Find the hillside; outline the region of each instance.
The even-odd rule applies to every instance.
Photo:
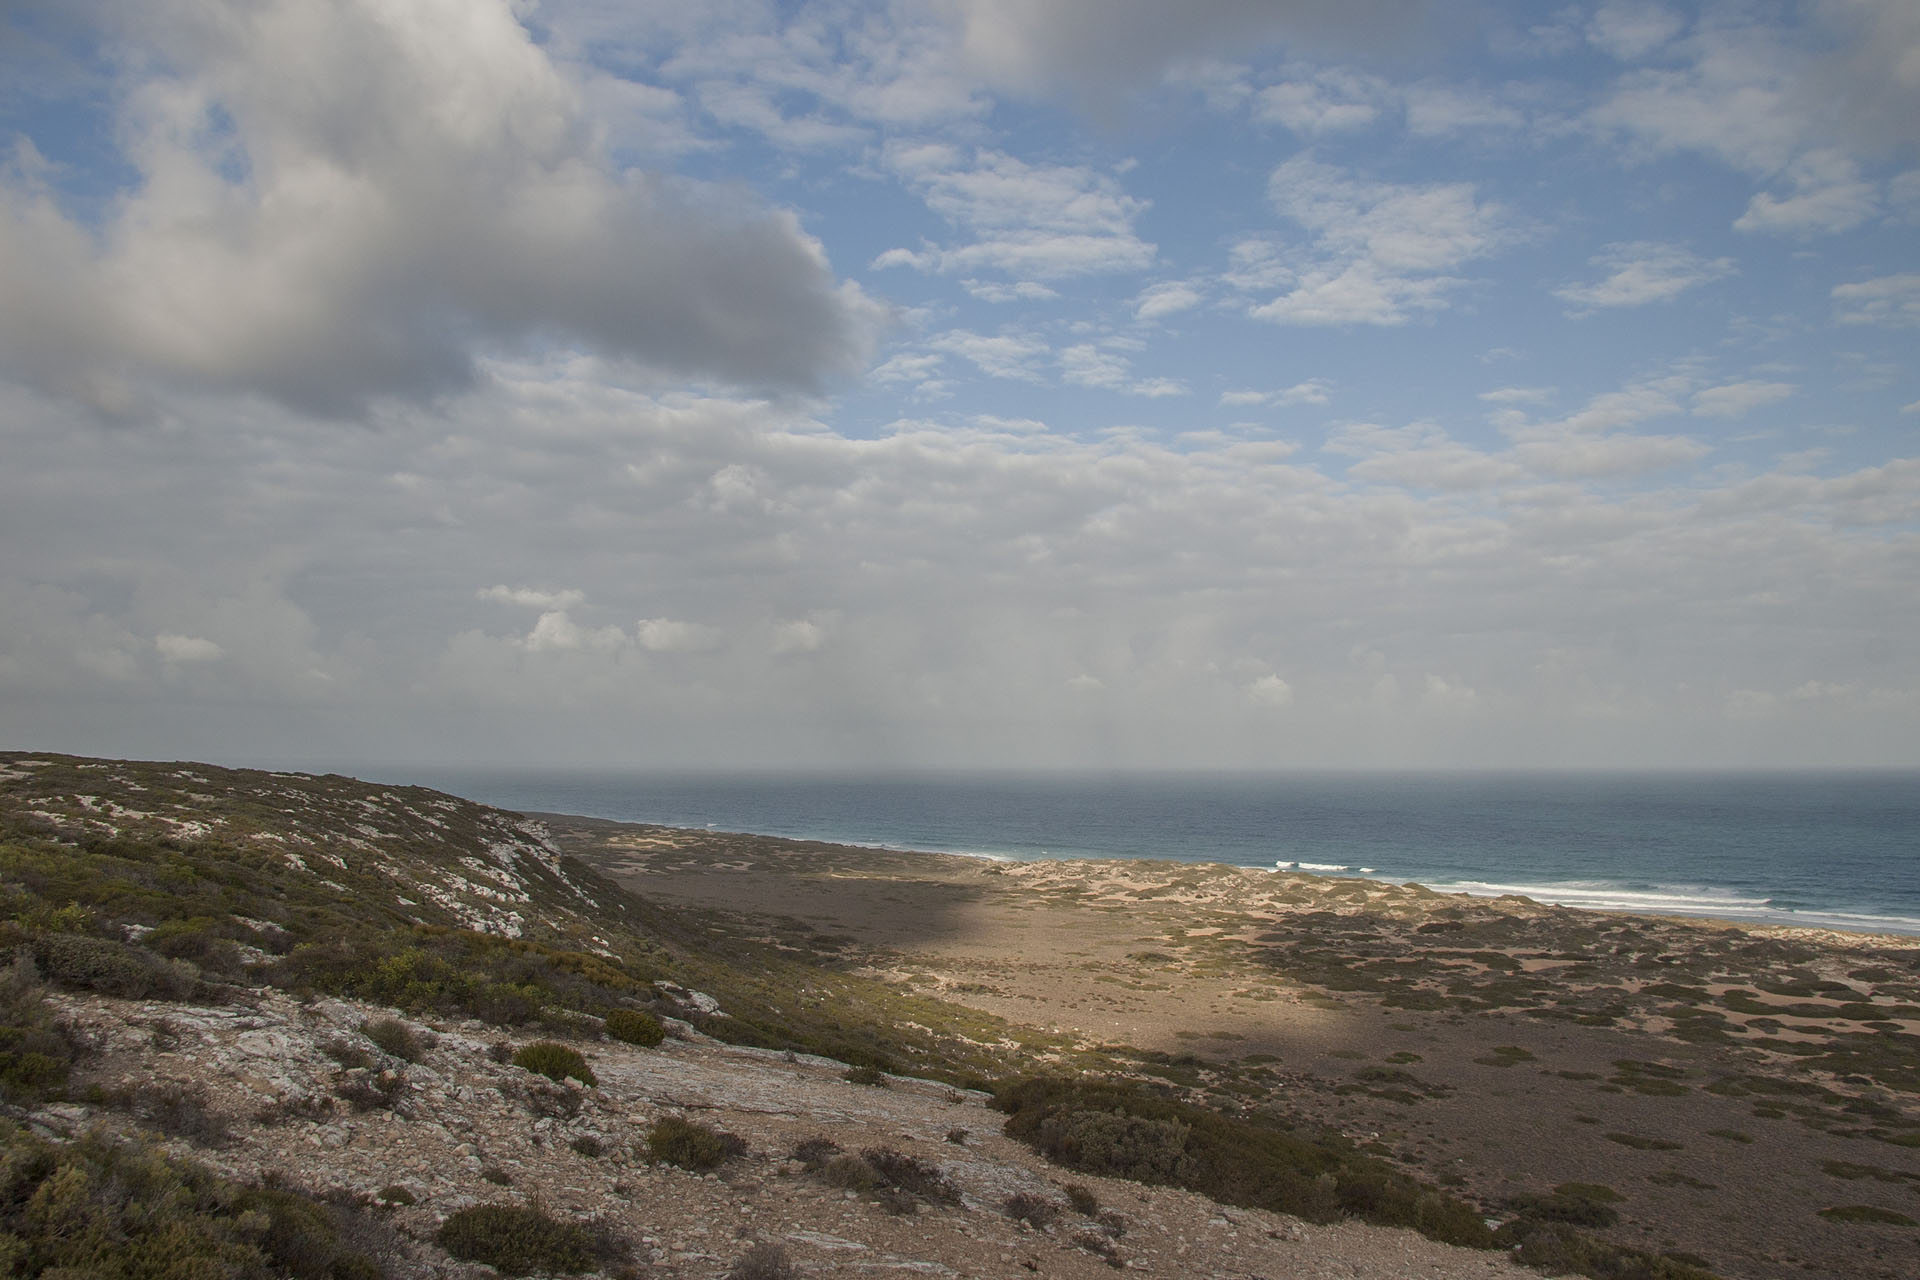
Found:
[[[1485,1086],[1443,1082],[1444,1051],[1418,1071],[1371,1067],[1334,1082],[1223,1029],[1205,1057],[1160,1049],[1155,999],[1272,1011],[1358,989],[1464,1045],[1481,1035],[1421,991],[1415,969],[1465,928],[1413,893],[1343,903],[1338,882],[1288,880],[1281,909],[1225,868],[988,867],[975,862],[509,814],[429,791],[298,774],[0,754],[0,943],[10,952],[0,1042],[9,1178],[0,1257],[24,1275],[77,1264],[53,1242],[80,1239],[82,1274],[162,1274],[114,1267],[154,1252],[155,1205],[168,1202],[177,1275],[486,1275],[456,1258],[467,1228],[551,1245],[542,1266],[617,1274],[772,1277],[784,1274],[1094,1275],[1116,1265],[1154,1275],[1517,1276],[1507,1259],[1622,1280],[1699,1280],[1698,1259],[1662,1254],[1634,1191],[1543,1174],[1537,1152],[1497,1150],[1431,1173],[1381,1116]],[[1908,1238],[1911,1109],[1880,1102],[1851,1114],[1879,1157],[1852,1162],[1850,1221],[1812,1220],[1851,1251],[1841,1275],[1899,1275],[1880,1250]],[[1863,1063],[1896,1086],[1911,1063],[1898,995],[1911,960],[1892,953],[1873,1007],[1891,1055]],[[1661,1056],[1600,1085],[1629,1101],[1691,1093]],[[1020,927],[1065,926],[1089,958],[1062,965]],[[929,945],[936,918],[991,959]],[[1335,1058],[1363,1058],[1377,1046],[1344,1022]],[[1801,1111],[1841,1114],[1846,1097],[1816,1089]],[[1517,906],[1498,916],[1563,930],[1554,914]],[[1261,970],[1236,970],[1235,946],[1261,940]],[[991,912],[1012,912],[1016,933],[991,938]],[[1479,968],[1517,990],[1484,946]],[[1862,1075],[1853,1102],[1890,1096]]]

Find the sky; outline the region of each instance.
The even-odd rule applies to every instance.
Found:
[[[1920,7],[1910,0],[1540,3],[1485,0],[259,0],[0,0],[0,746],[224,762],[596,765],[659,769],[1920,767]]]

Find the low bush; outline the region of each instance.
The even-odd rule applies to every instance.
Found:
[[[1069,1183],[1062,1188],[1075,1212],[1087,1217],[1097,1217],[1102,1207],[1097,1195],[1089,1188],[1080,1183]]]
[[[862,1149],[860,1156],[879,1174],[886,1186],[922,1201],[934,1204],[958,1204],[960,1199],[958,1191],[940,1168],[886,1146]]]
[[[697,1172],[710,1171],[745,1151],[745,1143],[737,1136],[676,1117],[665,1117],[651,1127],[646,1141],[651,1159]]]
[[[754,1245],[740,1257],[726,1274],[724,1280],[798,1280],[799,1274],[782,1244],[762,1242]]]
[[[62,986],[95,991],[107,995],[133,999],[185,999],[193,996],[200,985],[187,968],[144,949],[114,940],[69,933],[50,933],[36,938],[31,949],[40,972],[50,981]]]
[[[611,1039],[644,1047],[652,1047],[661,1044],[667,1036],[662,1023],[651,1014],[643,1011],[620,1008],[609,1011],[605,1018],[605,1032]]]
[[[1912,1218],[1898,1212],[1871,1205],[1849,1205],[1825,1208],[1818,1211],[1818,1216],[1831,1221],[1846,1223],[1863,1223],[1910,1227],[1920,1225]]]
[[[1609,1188],[1592,1184],[1566,1183],[1557,1187],[1548,1195],[1526,1195],[1514,1198],[1510,1204],[1522,1217],[1536,1221],[1562,1223],[1583,1227],[1604,1228],[1615,1225],[1619,1219],[1619,1212],[1611,1206],[1623,1197]]]
[[[210,1106],[207,1091],[198,1085],[172,1081],[156,1081],[131,1088],[110,1100],[164,1134],[204,1147],[222,1147],[231,1139],[229,1122]]]
[[[32,1104],[58,1095],[65,1085],[77,1050],[46,1005],[32,958],[23,952],[0,975],[0,1100],[18,1104]]]
[[[1709,1270],[1675,1257],[1658,1256],[1602,1240],[1563,1222],[1503,1227],[1499,1241],[1513,1246],[1513,1260],[1550,1275],[1577,1274],[1602,1280],[1720,1280]]]
[[[1487,1248],[1493,1237],[1473,1205],[1400,1173],[1335,1138],[1308,1138],[1255,1120],[1230,1118],[1204,1108],[1157,1097],[1130,1086],[1079,1079],[1031,1078],[1003,1088],[994,1104],[1009,1115],[1005,1131],[1068,1169],[1190,1189],[1224,1203],[1284,1212],[1320,1223],[1347,1214],[1382,1225],[1411,1227],[1441,1242]]]
[[[452,1213],[436,1234],[435,1241],[456,1259],[485,1264],[509,1276],[549,1273],[573,1274],[596,1269],[618,1251],[613,1242],[588,1227],[557,1220],[536,1208],[504,1205],[477,1205]]]
[[[398,1019],[385,1018],[365,1022],[360,1029],[362,1034],[384,1053],[409,1063],[418,1062],[427,1047],[411,1027]]]
[[[1036,1229],[1043,1230],[1059,1219],[1061,1212],[1059,1204],[1047,1197],[1029,1192],[1018,1192],[1008,1197],[1003,1204],[1003,1208],[1008,1217],[1026,1224]]]
[[[860,1085],[885,1088],[889,1085],[886,1073],[873,1066],[859,1065],[848,1068],[842,1077],[847,1082]]]
[[[590,1086],[597,1085],[597,1079],[580,1052],[566,1045],[551,1041],[538,1041],[521,1048],[512,1059],[513,1065],[560,1082],[570,1077]]]
[[[115,1141],[97,1133],[64,1143],[50,1143],[0,1125],[0,1273],[23,1276],[69,1276],[105,1280],[216,1276],[229,1280],[380,1280],[387,1274],[376,1251],[364,1249],[357,1238],[385,1239],[352,1208],[326,1203],[288,1188],[242,1186],[150,1147]]]

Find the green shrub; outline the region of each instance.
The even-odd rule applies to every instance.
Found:
[[[1007,1198],[1003,1204],[1004,1211],[1009,1218],[1022,1222],[1036,1229],[1043,1230],[1059,1219],[1061,1212],[1060,1206],[1048,1197],[1029,1192],[1017,1192]]]
[[[1818,1211],[1818,1216],[1835,1222],[1878,1224],[1908,1227],[1920,1225],[1912,1218],[1898,1212],[1871,1205],[1850,1205],[1826,1208]]]
[[[362,1023],[361,1033],[385,1053],[410,1063],[417,1062],[425,1050],[425,1045],[407,1024],[397,1019],[385,1018]]]
[[[797,1280],[799,1274],[782,1244],[762,1242],[754,1245],[740,1257],[726,1274],[724,1280]]]
[[[42,935],[32,943],[33,956],[42,974],[59,985],[96,991],[102,994],[133,999],[155,998],[184,999],[194,994],[198,984],[186,971],[142,948],[111,940],[76,934],[59,933]]]
[[[666,1037],[665,1028],[657,1018],[647,1012],[622,1008],[609,1011],[605,1018],[605,1031],[610,1038],[626,1043],[647,1047],[658,1046]]]
[[[850,1067],[844,1072],[842,1078],[847,1082],[860,1085],[885,1088],[890,1086],[886,1074],[874,1066],[859,1065]]]
[[[244,1187],[190,1162],[171,1159],[156,1149],[89,1134],[66,1144],[43,1141],[0,1125],[0,1268],[10,1275],[87,1277],[91,1280],[165,1280],[211,1277],[233,1280],[383,1280],[381,1263],[346,1237],[380,1235],[349,1210],[285,1188]]]
[[[597,1085],[597,1079],[581,1053],[569,1046],[552,1041],[538,1041],[523,1047],[513,1056],[513,1065],[560,1082],[571,1076],[589,1086]]]
[[[1620,1214],[1611,1205],[1623,1198],[1609,1188],[1590,1184],[1568,1183],[1559,1185],[1550,1195],[1528,1195],[1517,1197],[1511,1202],[1513,1208],[1526,1218],[1541,1222],[1554,1222],[1586,1227],[1603,1228],[1616,1225]]]
[[[652,1126],[647,1139],[649,1154],[654,1160],[698,1172],[710,1171],[746,1150],[745,1143],[737,1136],[676,1117],[665,1117]]]
[[[1411,1227],[1445,1243],[1488,1248],[1493,1237],[1472,1205],[1417,1181],[1331,1137],[1312,1139],[1252,1120],[1233,1119],[1204,1108],[1157,1097],[1130,1086],[1079,1079],[1033,1078],[1010,1085],[996,1095],[995,1106],[1010,1114],[1004,1130],[1069,1169],[1191,1189],[1222,1203],[1273,1210],[1324,1223],[1346,1213],[1382,1225]]]
[[[479,1205],[458,1211],[448,1217],[435,1236],[436,1243],[458,1260],[482,1263],[513,1277],[537,1272],[574,1274],[596,1268],[607,1252],[604,1242],[586,1227],[559,1221],[535,1208],[503,1205]]]
[[[76,1050],[46,1005],[31,956],[21,953],[12,965],[0,971],[0,1100],[26,1105],[56,1096],[65,1086]]]
[[[1097,1196],[1090,1188],[1078,1183],[1069,1183],[1062,1188],[1075,1212],[1087,1217],[1097,1217],[1102,1206]]]
[[[1514,1245],[1513,1260],[1551,1275],[1578,1274],[1601,1280],[1719,1280],[1711,1271],[1677,1257],[1661,1257],[1599,1239],[1562,1222],[1503,1227],[1500,1236],[1501,1243]]]

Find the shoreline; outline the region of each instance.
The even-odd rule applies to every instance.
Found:
[[[1539,885],[1474,883],[1480,888],[1465,888],[1458,882],[1434,882],[1411,877],[1403,879],[1371,869],[1287,860],[1266,866],[1213,859],[1189,859],[1159,855],[1042,854],[1036,857],[972,850],[918,848],[886,843],[620,819],[529,809],[526,817],[678,832],[695,836],[779,841],[866,853],[963,859],[1001,865],[1156,863],[1198,868],[1210,867],[1426,890],[1439,895],[1487,903],[1516,898],[1534,905],[1620,917],[1741,929],[1781,937],[1826,937],[1893,949],[1920,949],[1920,919],[1886,917],[1908,927],[1884,924],[1877,928],[1836,922],[1860,916],[1854,913],[1794,912],[1779,908],[1770,914],[1737,914],[1704,909],[1671,908],[1664,910],[1631,905],[1604,904],[1559,898],[1557,892],[1604,894],[1610,891],[1587,882]]]

